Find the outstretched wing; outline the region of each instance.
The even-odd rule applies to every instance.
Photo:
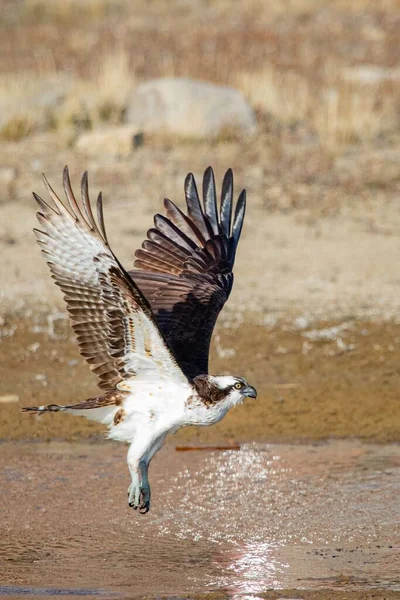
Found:
[[[37,216],[43,230],[35,230],[38,242],[47,261],[56,284],[62,289],[81,353],[99,379],[99,387],[110,390],[124,380],[136,376],[148,379],[157,377],[187,381],[156,324],[150,306],[138,288],[116,258],[109,246],[104,226],[101,193],[97,200],[97,223],[94,217],[89,199],[87,173],[82,178],[80,206],[74,196],[66,166],[63,176],[63,184],[69,208],[64,205],[44,178],[46,187],[54,203],[54,209],[34,193],[40,208]]]
[[[185,181],[185,191],[187,210],[185,215],[171,200],[165,199],[166,216],[157,214],[154,219],[155,226],[147,232],[147,238],[136,252],[134,266],[138,269],[129,272],[150,303],[161,331],[173,350],[180,366],[189,379],[208,372],[208,361],[210,341],[217,317],[229,296],[233,283],[232,271],[245,213],[246,198],[244,189],[238,198],[232,226],[233,192],[233,171],[228,170],[223,181],[220,206],[218,210],[214,174],[210,166],[205,172],[203,182],[203,207],[200,201],[193,175],[189,174]]]

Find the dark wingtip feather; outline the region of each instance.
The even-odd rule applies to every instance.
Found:
[[[68,212],[67,210],[51,186],[44,173],[42,173],[42,179],[47,191],[52,199],[55,205],[57,210],[55,212],[59,213],[57,214],[61,214],[65,211]]]
[[[89,172],[85,171],[82,177],[81,184],[81,197],[84,210],[88,221],[88,225],[90,226],[92,230],[97,230],[96,223],[92,211],[89,196],[88,173]]]
[[[65,165],[63,169],[63,182],[67,180],[68,182],[70,179],[69,174],[69,170],[68,165]]]
[[[189,185],[193,182],[195,183],[194,176],[192,172],[190,172],[186,175],[185,179],[184,184],[185,191]]]
[[[66,192],[66,191],[71,189],[71,185],[70,181],[69,170],[67,165],[65,165],[63,171],[63,176],[62,178],[64,191]]]
[[[196,182],[193,173],[189,172],[187,175],[184,182],[184,188],[187,206],[189,214],[193,213],[198,215],[198,212],[202,213],[202,209],[200,203]]]
[[[81,183],[81,187],[82,199],[84,194],[87,198],[88,196],[88,171],[85,171],[82,176]]]
[[[219,231],[218,226],[217,199],[216,195],[215,180],[213,169],[209,166],[205,171],[203,178],[203,195],[204,211],[208,218],[213,232],[214,234],[218,235]]]
[[[232,237],[236,247],[237,245],[241,234],[246,208],[246,191],[242,190],[240,194],[236,205],[235,212],[234,221],[232,231]]]
[[[224,177],[222,186],[221,197],[220,220],[221,226],[224,233],[228,238],[230,237],[231,227],[232,214],[233,194],[233,174],[232,169],[228,169]]]
[[[212,167],[210,166],[209,166],[205,169],[203,177],[203,181],[207,178],[214,178],[214,172]]]
[[[109,245],[107,236],[105,228],[103,211],[102,192],[99,192],[97,199],[96,205],[97,209],[97,215],[101,233],[106,244]]]
[[[50,210],[54,213],[56,213],[56,212],[53,207],[52,207],[42,199],[39,195],[34,192],[32,192],[34,198],[38,204],[40,208],[44,213],[48,212],[48,210]]]
[[[73,215],[76,220],[81,216],[81,212],[74,195],[71,184],[68,166],[66,165],[63,170],[63,186],[64,192]]]
[[[205,240],[210,236],[210,228],[209,226],[201,205],[195,179],[193,173],[189,173],[185,179],[184,188],[188,215],[200,232]]]
[[[197,203],[200,205],[198,192],[196,182],[194,176],[192,172],[189,172],[185,178],[184,184],[184,188],[186,200],[188,205],[189,210],[189,204]]]

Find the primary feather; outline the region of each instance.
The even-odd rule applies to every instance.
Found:
[[[154,221],[155,227],[149,230],[141,249],[136,251],[135,270],[129,272],[151,304],[158,325],[173,351],[183,371],[189,379],[208,372],[209,349],[212,333],[218,316],[229,296],[233,283],[233,266],[244,219],[246,202],[245,191],[241,192],[236,205],[233,228],[231,224],[233,209],[233,173],[228,169],[223,181],[219,211],[213,170],[209,167],[205,172],[203,182],[203,203],[202,207],[193,175],[189,174],[185,181],[185,191],[187,210],[185,214],[169,200],[165,200],[166,216],[156,215]]]
[[[109,247],[102,217],[102,200],[100,195],[97,201],[99,220],[97,224],[92,212],[88,194],[87,175],[83,176],[81,189],[82,207],[73,194],[67,168],[64,171],[63,183],[70,210],[66,208],[45,179],[45,184],[54,203],[55,209],[35,195],[41,209],[37,216],[42,228],[35,232],[56,283],[62,289],[81,353],[99,379],[99,386],[104,389],[111,389],[124,380],[135,376],[148,377],[175,378],[181,381],[187,381],[176,362],[175,358],[153,320],[152,311],[147,301],[127,272],[123,268]]]

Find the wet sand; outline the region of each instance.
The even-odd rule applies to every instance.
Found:
[[[400,324],[393,320],[376,323],[348,318],[335,321],[312,322],[300,317],[279,322],[261,320],[257,323],[253,322],[233,324],[221,321],[212,344],[211,371],[216,374],[231,373],[244,376],[259,390],[257,401],[250,400],[229,413],[220,424],[207,428],[188,428],[178,433],[172,440],[177,443],[213,444],[254,441],[260,442],[294,440],[300,441],[355,437],[363,440],[383,443],[400,441],[399,367],[400,363]],[[3,334],[0,346],[0,397],[10,397],[17,402],[0,402],[0,439],[59,439],[72,440],[102,437],[105,432],[103,427],[80,418],[62,414],[47,415],[37,419],[20,413],[19,406],[53,403],[74,403],[97,394],[96,380],[79,354],[65,315],[54,311],[38,316],[14,315],[7,317],[1,330]]]
[[[400,489],[400,448],[396,445],[367,445],[356,442],[336,442],[314,445],[272,444],[245,444],[239,451],[179,453],[170,445],[163,449],[152,464],[153,505],[150,514],[142,516],[128,508],[126,498],[128,479],[124,447],[117,444],[59,443],[8,443],[1,444],[0,463],[0,487],[4,490],[1,508],[1,582],[8,584],[0,594],[23,588],[52,597],[51,589],[111,597],[114,592],[124,598],[159,598],[172,594],[176,598],[216,598],[387,598],[400,598],[400,563],[399,530],[396,510]]]

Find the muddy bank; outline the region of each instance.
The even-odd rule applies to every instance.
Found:
[[[244,323],[229,327],[219,326],[212,347],[211,372],[220,374],[228,372],[244,376],[258,388],[259,395],[256,401],[250,400],[233,411],[217,426],[201,429],[189,428],[178,433],[172,440],[177,443],[210,443],[244,441],[318,440],[334,437],[357,437],[363,440],[387,442],[400,440],[400,413],[399,390],[400,360],[400,324],[393,321],[377,323],[347,319],[334,322],[308,322],[304,317],[277,323],[267,317],[263,325]],[[3,401],[0,405],[0,439],[83,439],[103,435],[103,428],[84,419],[58,414],[35,418],[20,414],[19,406],[53,403],[74,403],[97,393],[96,380],[79,355],[64,313],[50,313],[39,316],[7,316],[3,325],[0,349],[0,387]]]

